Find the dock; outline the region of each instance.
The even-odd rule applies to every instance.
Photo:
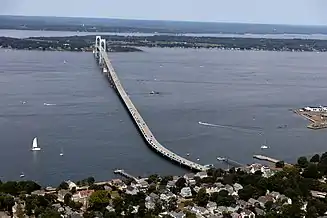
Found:
[[[305,107],[307,108],[293,110],[293,112],[302,117],[310,121],[311,122],[308,126],[307,124],[307,128],[316,130],[318,129],[327,128],[327,112],[325,109],[325,107],[321,107],[317,108]],[[308,110],[309,108],[310,110],[310,111]]]
[[[264,161],[270,162],[276,164],[276,163],[282,161],[271,157],[270,157],[262,155],[253,155],[253,158]],[[293,164],[291,164],[284,162],[285,165],[287,165],[291,166]]]
[[[118,174],[129,179],[132,179],[137,182],[139,181],[137,178],[127,173],[122,169],[117,169],[113,172],[116,174]]]

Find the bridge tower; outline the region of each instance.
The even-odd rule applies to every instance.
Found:
[[[100,46],[101,36],[96,36],[95,44],[93,54],[94,52],[95,57],[98,58],[99,58],[99,52]]]

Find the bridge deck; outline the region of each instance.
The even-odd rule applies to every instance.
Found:
[[[160,142],[158,142],[145,122],[138,111],[125,91],[119,80],[117,75],[110,61],[106,52],[102,50],[99,55],[104,59],[104,63],[108,69],[108,74],[110,74],[112,80],[120,96],[128,110],[129,111],[142,134],[144,138],[151,147],[164,156],[180,164],[188,167],[195,170],[200,171],[204,171],[209,168],[186,159],[165,148]]]

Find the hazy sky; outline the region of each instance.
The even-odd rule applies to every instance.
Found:
[[[43,15],[52,16],[94,17],[111,18],[123,18],[165,20],[177,20],[226,22],[241,22],[262,23],[285,24],[322,25],[327,25],[327,0],[1,0],[0,14],[29,15],[34,15],[39,16]]]

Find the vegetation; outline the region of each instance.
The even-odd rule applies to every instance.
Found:
[[[327,52],[327,40],[301,39],[278,39],[256,38],[230,37],[201,37],[173,35],[136,36],[105,35],[101,38],[107,39],[108,52],[132,52],[143,51],[136,47],[150,47],[171,48],[175,47],[184,48],[211,48],[222,49],[245,50],[257,50],[280,51],[314,51]],[[0,48],[7,48],[31,50],[47,50],[70,51],[91,51],[95,40],[95,36],[69,36],[67,37],[34,37],[22,39],[4,37],[0,37]]]

